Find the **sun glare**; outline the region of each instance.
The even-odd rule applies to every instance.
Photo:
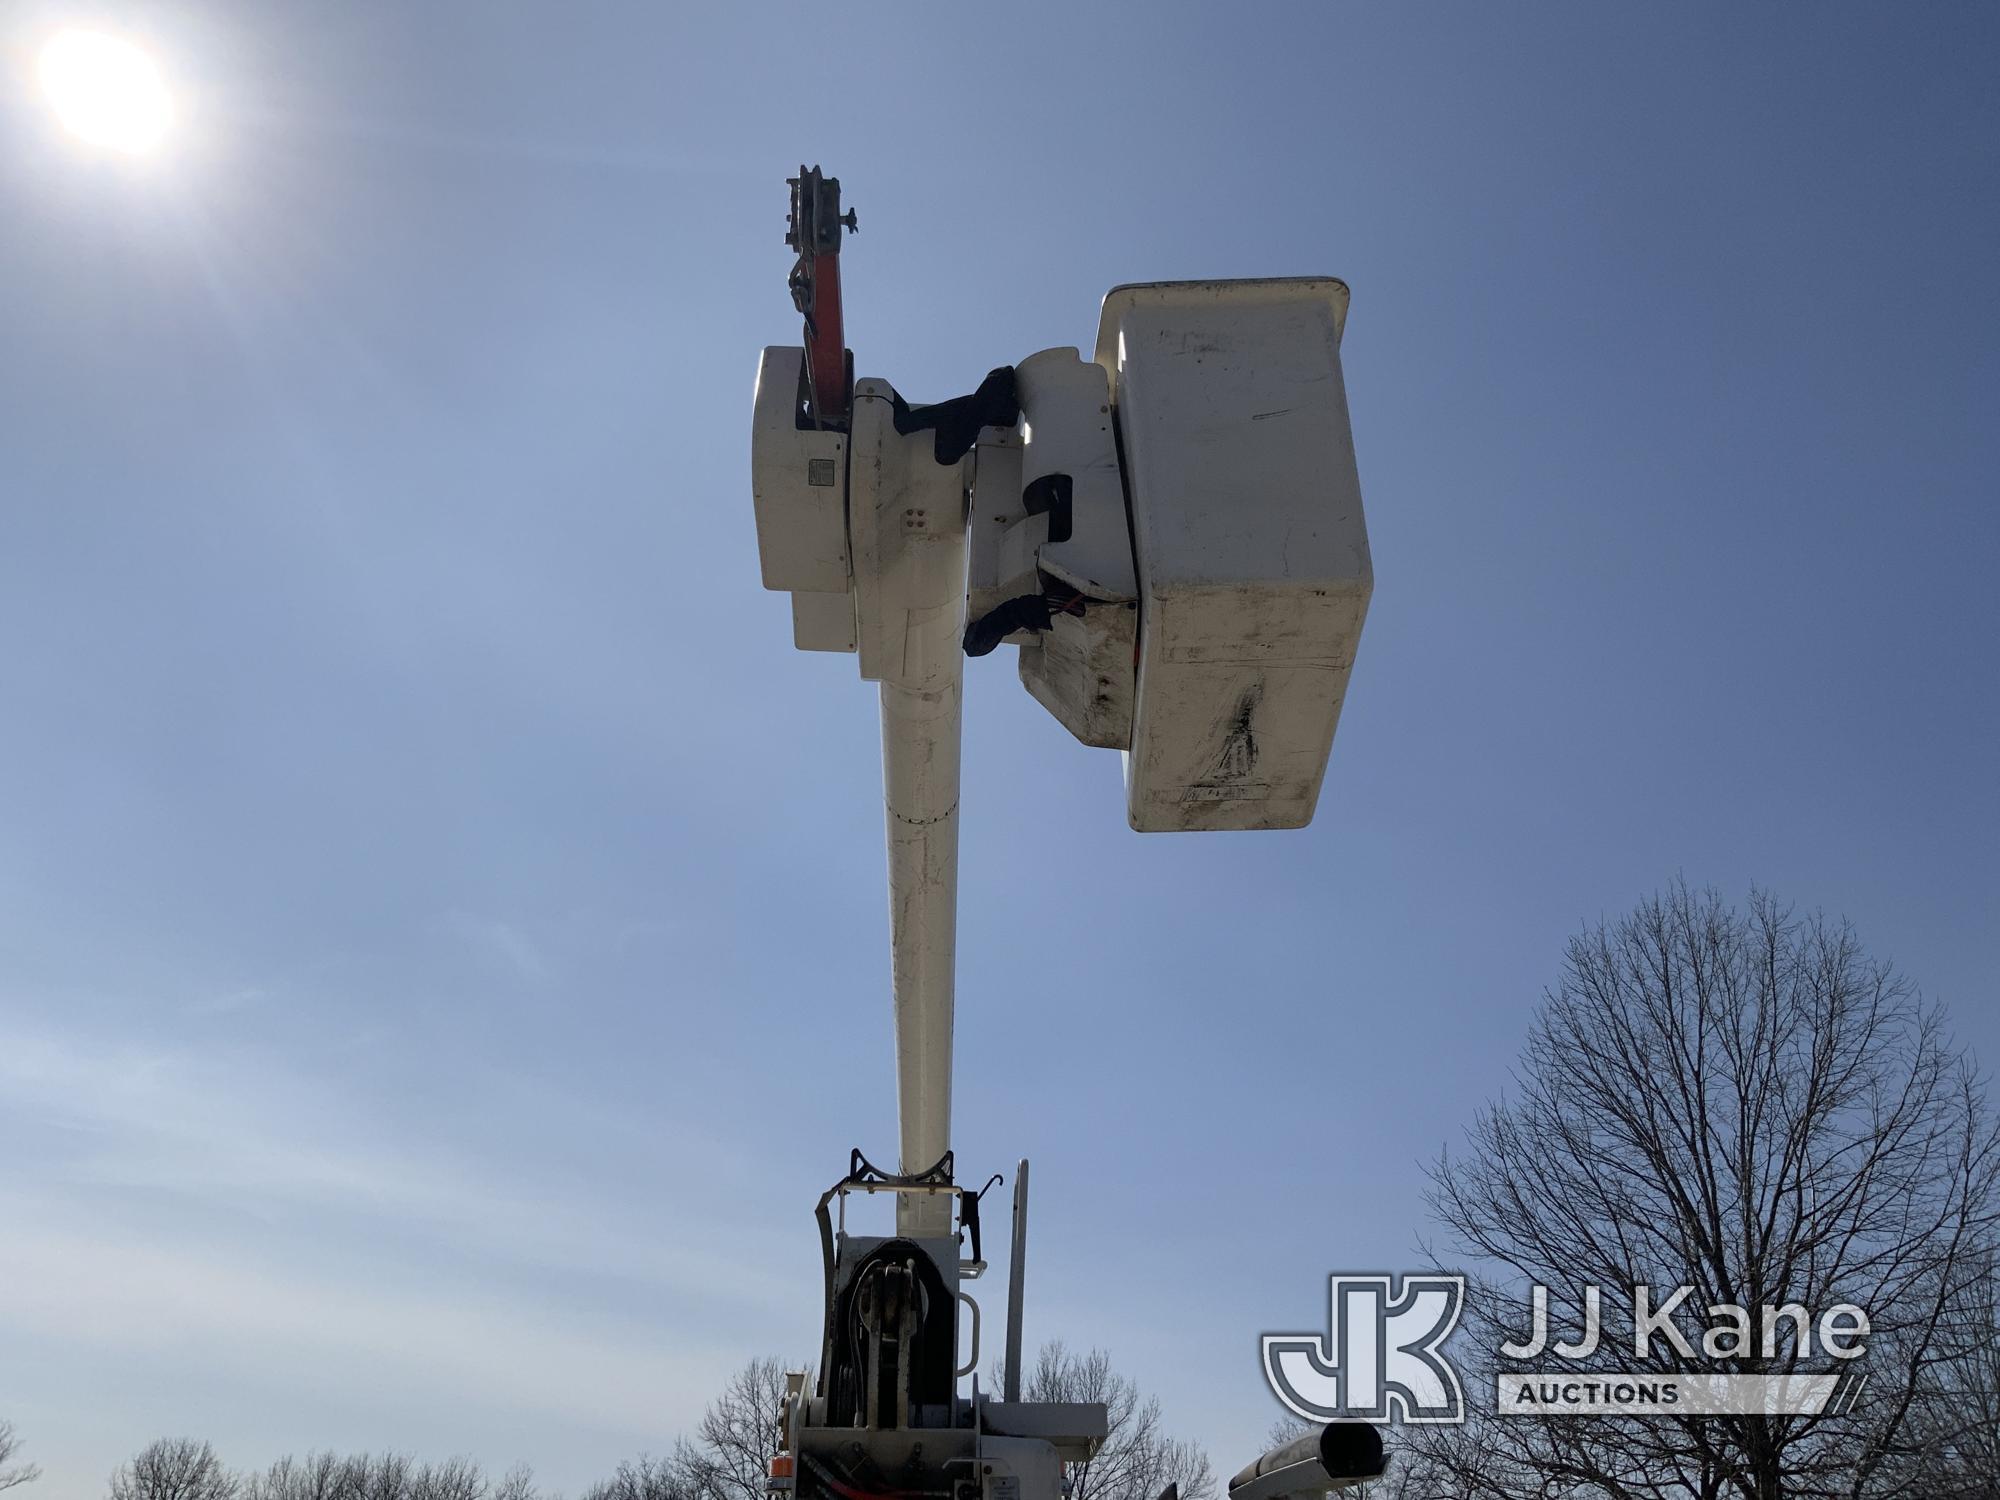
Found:
[[[38,70],[43,87],[63,124],[79,137],[96,145],[136,155],[156,148],[172,119],[171,102],[155,63],[144,51],[119,37],[100,32],[71,29],[55,35],[41,51]]]

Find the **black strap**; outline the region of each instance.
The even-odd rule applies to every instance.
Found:
[[[985,427],[1013,427],[1021,418],[1014,367],[1008,366],[992,370],[972,394],[914,408],[893,392],[893,422],[898,433],[906,436],[927,429],[934,431],[934,455],[939,465],[956,465],[976,444],[979,431]]]

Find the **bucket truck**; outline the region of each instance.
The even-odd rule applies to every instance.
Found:
[[[900,1145],[894,1172],[856,1152],[817,1206],[826,1300],[817,1377],[790,1376],[772,1488],[800,1500],[1059,1500],[1063,1463],[1088,1458],[1107,1435],[1102,1404],[1023,1402],[1020,1389],[1027,1162],[1016,1168],[1003,1382],[998,1396],[977,1387],[979,1308],[964,1287],[986,1269],[977,1194],[957,1183],[950,1138],[962,684],[966,661],[1014,645],[1021,683],[1080,742],[1123,752],[1127,821],[1145,832],[1300,828],[1312,820],[1373,583],[1339,354],[1349,288],[1331,277],[1148,283],[1115,287],[1103,301],[1094,347],[1048,349],[992,371],[970,394],[916,406],[882,378],[855,378],[841,310],[840,255],[857,215],[841,211],[839,180],[803,166],[791,183],[790,288],[804,338],[762,351],[754,402],[751,478],[763,586],[789,595],[796,647],[850,656],[880,696]],[[1380,1436],[1347,1424],[1259,1458],[1230,1485],[1242,1500],[1325,1491],[1381,1472]],[[849,1233],[846,1203],[855,1194],[894,1197],[894,1234]]]

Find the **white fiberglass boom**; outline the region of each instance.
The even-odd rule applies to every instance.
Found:
[[[1081,741],[1125,752],[1127,817],[1139,831],[1299,828],[1312,819],[1373,584],[1339,354],[1348,288],[1331,278],[1159,283],[1115,288],[1104,300],[1093,357],[1057,348],[991,373],[975,393],[928,407],[908,406],[885,380],[851,380],[851,360],[825,346],[828,327],[838,327],[838,228],[837,189],[818,214],[801,188],[794,293],[808,321],[805,345],[765,350],[756,396],[752,468],[764,585],[792,593],[795,643],[803,649],[856,653],[861,676],[881,687],[902,1174],[926,1172],[949,1150],[962,657],[1017,644],[1022,683]],[[938,1232],[949,1215],[929,1198],[904,1201],[899,1223]]]

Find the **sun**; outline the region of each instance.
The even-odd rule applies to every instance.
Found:
[[[149,153],[158,146],[172,120],[172,103],[154,60],[140,48],[114,34],[70,28],[55,35],[41,50],[38,69],[40,80],[58,117],[74,134],[95,145],[135,155]]]

